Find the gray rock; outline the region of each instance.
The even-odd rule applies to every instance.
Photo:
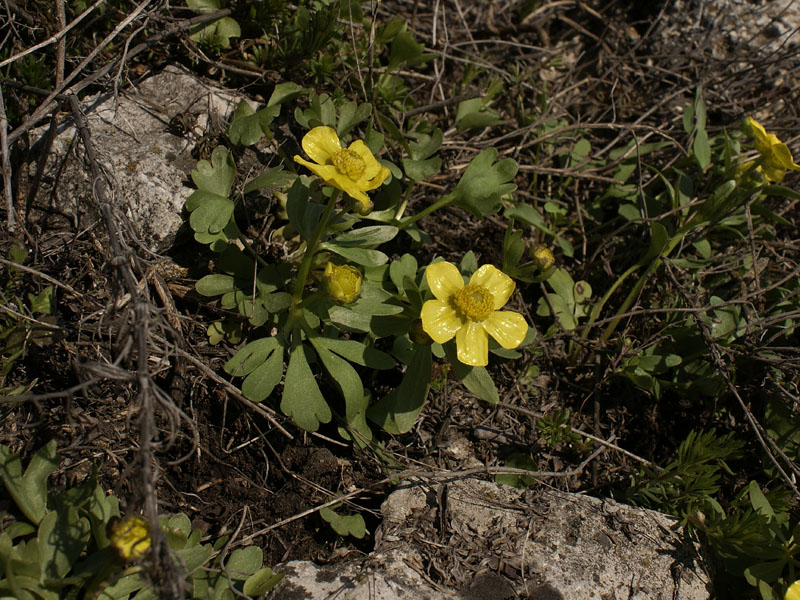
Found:
[[[286,573],[285,581],[274,592],[272,598],[305,598],[314,600],[332,597],[351,600],[410,598],[423,599],[505,600],[515,598],[530,598],[540,600],[630,600],[706,600],[709,596],[709,580],[695,545],[677,533],[674,519],[657,512],[629,507],[612,501],[542,489],[523,491],[484,481],[462,480],[433,487],[409,484],[392,493],[382,506],[383,522],[376,534],[376,551],[362,560],[332,567],[320,567],[308,562],[293,562],[276,568]]]
[[[210,128],[209,121],[215,119],[224,124],[239,99],[228,91],[216,89],[180,67],[171,66],[144,81],[137,87],[121,90],[117,98],[110,94],[97,95],[82,102],[98,159],[112,186],[114,207],[127,215],[141,244],[151,252],[163,252],[173,243],[176,232],[183,223],[181,213],[185,200],[191,192],[189,174],[194,165],[190,152]],[[38,207],[47,207],[86,228],[95,214],[83,148],[71,119],[65,119],[54,141],[36,201]],[[33,131],[32,139],[42,138],[47,130],[46,126]],[[36,167],[34,160],[25,171],[30,180]]]

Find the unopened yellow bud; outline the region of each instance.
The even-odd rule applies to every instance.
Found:
[[[785,600],[800,600],[800,580],[793,583],[786,591]]]
[[[538,245],[530,252],[534,263],[540,271],[545,271],[554,265],[555,260],[552,251],[547,247],[543,245]]]
[[[324,286],[328,294],[334,301],[344,304],[349,304],[356,301],[360,296],[362,277],[361,272],[356,268],[350,265],[344,265],[340,266],[329,262],[326,265],[324,273]]]
[[[109,521],[108,530],[111,546],[120,560],[126,563],[141,558],[151,545],[149,533],[149,524],[142,516],[130,515],[122,519],[116,519]]]

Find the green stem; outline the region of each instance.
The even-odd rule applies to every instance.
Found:
[[[397,222],[401,219],[407,207],[408,201],[409,203],[410,194],[413,189],[415,185],[413,180],[407,188],[402,201],[397,210],[394,218]]]
[[[327,226],[340,192],[337,189],[331,196],[319,221],[310,239],[307,244],[304,256],[298,272],[292,296],[292,300],[290,310],[290,320],[297,316],[302,300],[303,292],[310,269],[313,257],[316,252],[319,242],[324,231]]]
[[[444,196],[418,213],[402,222],[398,227],[399,230],[403,230],[433,212],[451,204],[456,199],[451,195],[449,194]]]

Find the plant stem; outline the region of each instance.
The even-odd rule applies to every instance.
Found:
[[[319,221],[310,239],[307,244],[304,256],[298,272],[293,291],[290,312],[290,321],[295,317],[300,309],[300,305],[302,301],[303,292],[310,269],[313,257],[316,251],[322,235],[327,226],[337,200],[340,194],[338,189],[331,196]]]
[[[444,196],[418,213],[409,218],[398,225],[398,230],[403,230],[433,212],[449,205],[454,201],[454,197],[449,194]]]

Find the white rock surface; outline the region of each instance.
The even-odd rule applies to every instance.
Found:
[[[546,490],[524,491],[484,481],[460,480],[433,488],[410,484],[395,491],[382,505],[383,522],[376,536],[376,551],[361,561],[330,567],[320,567],[308,562],[291,562],[276,568],[287,576],[271,598],[320,600],[333,597],[350,600],[393,600],[397,598],[434,600],[450,598],[469,600],[509,600],[513,598],[532,598],[544,600],[706,600],[709,596],[708,579],[694,545],[677,534],[674,520],[662,514],[585,496]]]
[[[171,66],[147,79],[137,87],[120,91],[118,98],[106,93],[82,101],[98,158],[113,187],[115,207],[126,213],[143,245],[151,251],[160,252],[168,249],[183,221],[181,213],[185,200],[193,189],[186,186],[194,162],[190,157],[195,141],[206,131],[211,114],[225,124],[239,99],[230,93],[214,88],[180,67]],[[48,206],[74,220],[82,219],[88,211],[91,220],[93,203],[82,144],[77,143],[77,133],[71,119],[65,119],[54,141],[37,201],[38,206]],[[170,120],[181,119],[191,123],[198,135],[184,135],[170,126]],[[43,136],[47,127],[33,131],[33,137]],[[36,167],[34,160],[27,168],[31,177]]]

